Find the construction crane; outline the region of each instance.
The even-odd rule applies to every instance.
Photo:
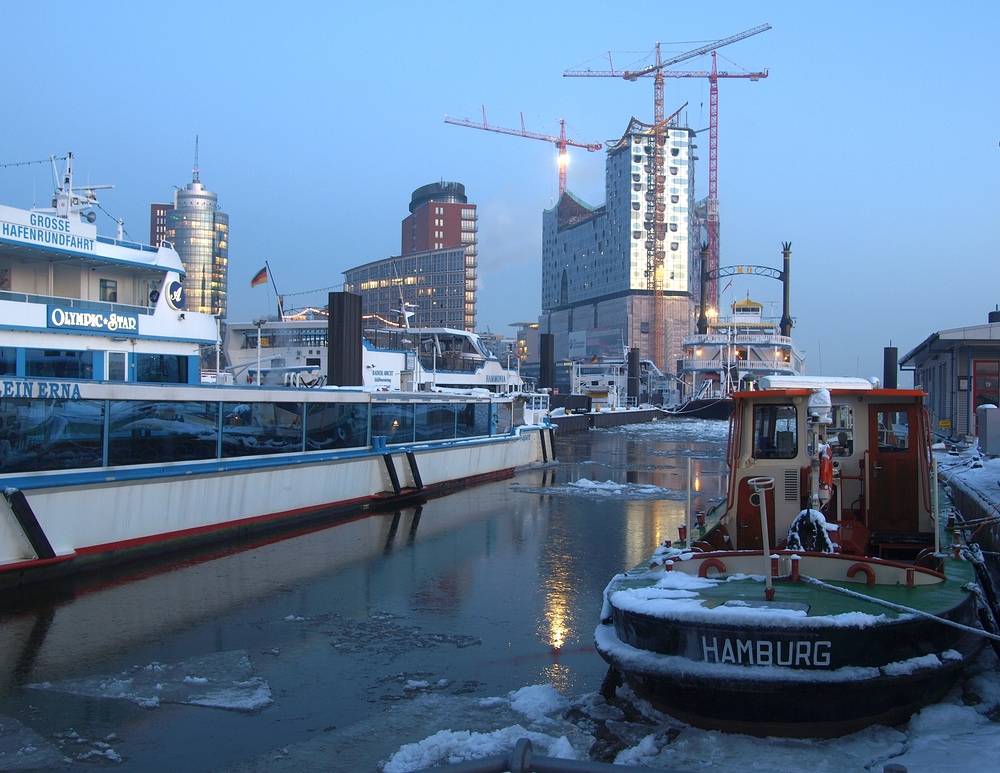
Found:
[[[710,279],[706,297],[710,306],[718,309],[717,280],[713,272],[717,272],[719,265],[718,169],[718,130],[719,126],[718,111],[719,102],[718,91],[718,78],[749,78],[753,83],[768,76],[768,71],[739,73],[721,72],[717,71],[716,51],[712,50],[712,71],[667,71],[663,73],[667,77],[683,78],[694,77],[708,78],[710,83],[709,156],[708,196],[706,202],[706,227],[709,251],[708,258],[708,268]]]
[[[567,146],[581,147],[591,152],[602,149],[602,143],[580,143],[567,140],[565,130],[565,120],[560,119],[561,128],[559,137],[552,136],[528,131],[525,127],[523,113],[521,113],[521,130],[489,125],[487,121],[485,107],[482,106],[483,120],[481,124],[467,119],[453,119],[446,115],[445,123],[490,131],[505,134],[541,140],[553,143],[558,148],[559,192],[560,198],[566,187],[568,157]]]
[[[651,358],[657,366],[664,370],[666,364],[662,280],[665,251],[663,244],[665,235],[663,189],[665,180],[664,169],[664,154],[666,122],[663,117],[664,107],[664,68],[713,51],[770,29],[770,24],[764,24],[665,60],[661,58],[659,41],[655,48],[655,63],[639,70],[615,70],[612,64],[610,70],[566,70],[563,77],[616,77],[635,82],[641,77],[654,77],[654,120],[651,132],[654,142],[652,185],[651,196],[647,195],[647,206],[646,227],[653,239],[647,238],[647,262],[646,271],[647,287],[653,293],[653,343]]]

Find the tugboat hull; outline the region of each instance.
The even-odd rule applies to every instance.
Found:
[[[651,658],[650,654],[622,644],[609,624],[598,628],[595,638],[598,652],[624,679],[634,692],[657,709],[697,727],[763,737],[768,736],[828,738],[845,735],[875,724],[899,724],[923,706],[939,701],[953,684],[968,660],[958,653],[975,654],[982,641],[977,636],[965,633],[954,655],[945,659],[929,656],[917,662],[899,666],[900,674],[891,673],[892,669],[849,667],[813,675],[780,667],[748,667],[726,664],[700,669],[698,664],[674,655]]]

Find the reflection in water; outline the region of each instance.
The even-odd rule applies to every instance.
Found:
[[[498,481],[427,502],[422,507],[375,515],[310,532],[167,563],[144,563],[142,575],[108,572],[52,589],[41,589],[0,600],[0,714],[20,722],[49,741],[70,729],[92,739],[115,734],[121,773],[224,768],[284,746],[316,739],[325,728],[346,728],[377,717],[389,704],[404,705],[420,688],[449,696],[498,697],[528,685],[553,683],[565,696],[597,691],[608,667],[592,648],[604,588],[613,575],[648,559],[656,544],[675,536],[684,518],[688,458],[698,480],[691,507],[702,510],[723,493],[725,426],[672,421],[556,437],[557,463],[520,472],[513,481]],[[24,684],[97,677],[152,663],[182,663],[217,652],[246,651],[253,675],[267,683],[276,700],[261,712],[232,719],[223,711],[206,723],[202,709],[174,705],[171,709],[109,708],[97,698],[27,691]],[[387,732],[374,741],[383,760],[406,740]],[[612,484],[605,486],[570,486],[580,481]]]

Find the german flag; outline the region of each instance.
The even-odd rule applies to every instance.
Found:
[[[268,274],[266,265],[255,275],[251,281],[251,287],[255,287],[258,285],[266,283],[268,278],[267,274]]]

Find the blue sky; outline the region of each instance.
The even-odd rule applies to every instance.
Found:
[[[510,323],[537,318],[540,308],[541,214],[557,197],[556,150],[548,143],[447,125],[444,116],[477,119],[484,104],[491,123],[537,132],[558,135],[560,118],[575,141],[594,142],[620,137],[631,116],[652,120],[653,81],[562,77],[564,69],[604,68],[610,51],[616,67],[644,65],[659,40],[664,58],[766,23],[773,29],[719,50],[719,69],[771,71],[767,80],[721,82],[719,188],[722,231],[720,265],[780,265],[780,242],[792,241],[792,331],[814,375],[881,375],[883,346],[893,344],[904,354],[935,330],[982,323],[1000,301],[997,279],[1000,4],[993,2],[745,2],[614,4],[581,0],[573,4],[460,2],[352,4],[326,2],[18,3],[0,0],[5,29],[0,65],[4,111],[0,165],[75,152],[77,182],[116,184],[100,200],[135,239],[148,240],[148,208],[191,180],[196,135],[200,137],[200,177],[230,216],[230,320],[246,320],[276,308],[272,291],[248,284],[267,259],[289,307],[321,302],[350,266],[400,253],[400,227],[413,189],[441,179],[460,181],[480,210],[479,328],[510,334]],[[48,166],[0,168],[0,202],[23,207],[45,199],[53,187]],[[593,206],[604,202],[604,154],[570,148],[568,188]],[[701,79],[667,79],[666,113],[688,103],[683,115],[694,129],[708,127],[708,82]],[[735,282],[731,293],[780,306],[780,286],[771,279],[747,278]],[[708,131],[701,139],[698,196],[707,192]],[[680,64],[683,69],[708,69],[709,56]],[[101,232],[113,234],[114,221],[100,214]]]

